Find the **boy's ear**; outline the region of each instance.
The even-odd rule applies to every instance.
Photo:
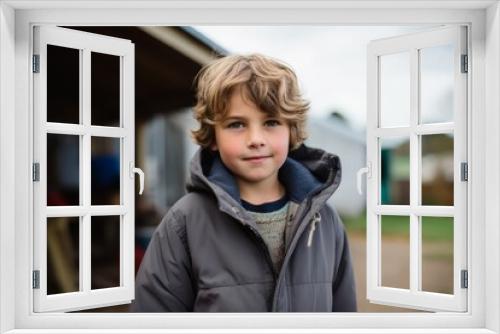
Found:
[[[215,141],[210,145],[210,149],[213,151],[217,151],[218,148],[216,143]]]

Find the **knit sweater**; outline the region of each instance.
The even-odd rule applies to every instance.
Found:
[[[268,212],[261,212],[266,210],[262,210],[262,206],[254,206],[247,203],[243,204],[255,220],[257,225],[258,230],[264,241],[269,251],[274,268],[277,274],[280,270],[285,254],[285,233],[289,203],[288,201],[284,202],[283,202],[283,198],[275,203],[282,207],[281,208]],[[269,208],[269,203],[267,203],[263,205]],[[278,204],[280,202],[285,204]]]

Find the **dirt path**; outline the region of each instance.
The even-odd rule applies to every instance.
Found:
[[[452,288],[453,266],[449,243],[434,243],[425,243],[423,253],[423,289],[427,291],[451,293]],[[382,259],[382,285],[387,286],[405,288],[409,288],[409,248],[408,241],[404,239],[393,238],[383,240]],[[353,258],[356,281],[358,308],[358,312],[416,312],[415,310],[379,305],[371,303],[366,299],[366,236],[361,233],[349,233],[349,240],[351,252]]]

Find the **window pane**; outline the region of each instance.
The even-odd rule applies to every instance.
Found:
[[[381,170],[380,201],[382,205],[409,205],[409,200],[410,194],[409,190],[410,166],[409,143],[409,138],[404,138],[380,138],[380,145]]]
[[[79,291],[79,217],[60,217],[56,218],[47,218],[47,294],[55,294]]]
[[[381,280],[381,286],[408,289],[409,289],[409,255],[410,229],[408,216],[381,216]]]
[[[101,53],[91,52],[91,121],[92,125],[109,126],[120,127],[120,57]]]
[[[120,198],[120,138],[92,137],[91,142],[91,174],[92,182],[91,186],[92,190],[91,195],[92,201],[92,205],[118,205],[121,203]]]
[[[120,216],[92,216],[91,221],[91,289],[97,289],[115,287],[120,286]]]
[[[421,123],[453,122],[454,76],[454,49],[452,45],[444,45],[435,47],[420,49],[420,73]]]
[[[380,127],[388,127],[409,126],[410,114],[410,57],[408,52],[390,55],[380,56]]]
[[[453,206],[454,201],[453,194],[454,189],[453,150],[453,134],[437,134],[435,135],[427,135],[421,136],[422,168],[422,205],[436,205]]]
[[[79,188],[80,176],[79,153],[80,137],[75,135],[70,135],[51,134],[47,134],[47,206],[74,205],[80,205]]]
[[[80,79],[79,75],[80,69],[80,50],[52,45],[47,45],[47,122],[73,123],[77,125],[80,121],[79,112],[79,87]]]
[[[424,291],[453,294],[453,218],[447,217],[421,217],[422,231],[422,290]]]

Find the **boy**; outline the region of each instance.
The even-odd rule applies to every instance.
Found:
[[[190,179],[187,186],[188,193],[170,209],[155,232],[137,275],[135,299],[130,309],[139,312],[217,311],[222,312],[309,312],[356,311],[355,285],[347,237],[336,211],[325,204],[339,185],[341,174],[338,156],[304,146],[306,113],[310,104],[301,97],[295,73],[282,62],[257,54],[247,56],[233,55],[219,59],[203,68],[197,76],[197,100],[195,116],[201,127],[192,134],[201,147],[192,160]]]

